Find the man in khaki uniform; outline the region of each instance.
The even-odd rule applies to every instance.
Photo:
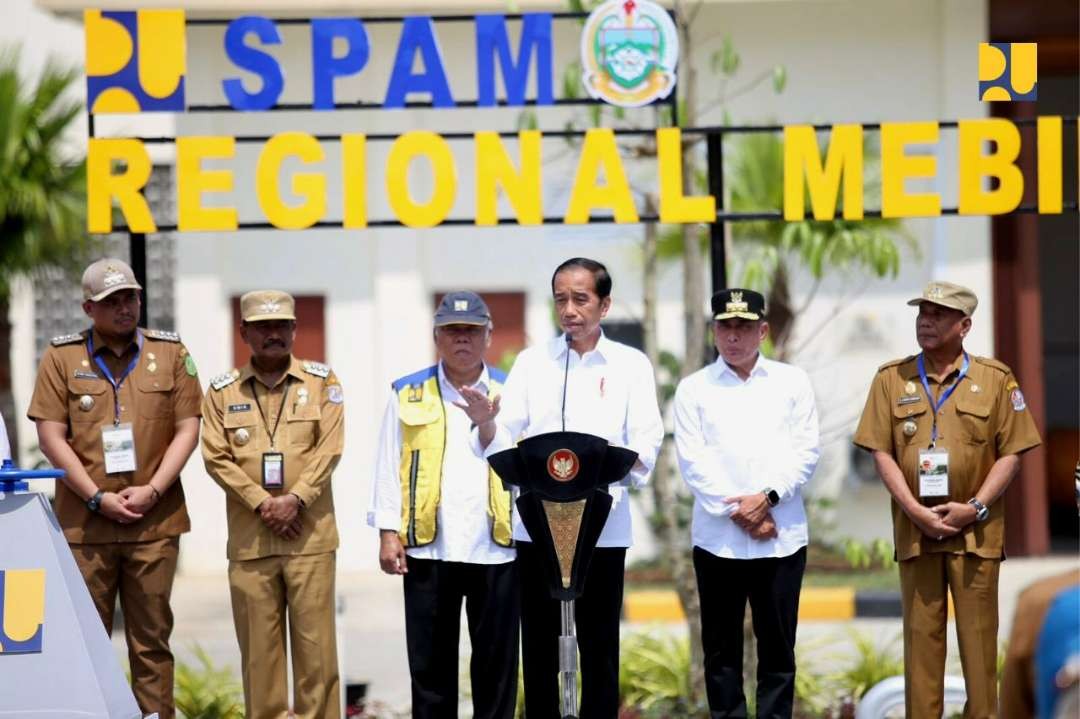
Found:
[[[64,481],[56,487],[55,512],[107,631],[111,632],[117,593],[124,616],[134,694],[143,713],[158,712],[163,719],[173,717],[173,657],[168,644],[174,621],[169,603],[177,562],[179,535],[191,529],[178,474],[198,442],[201,393],[194,361],[174,333],[138,329],[141,289],[128,265],[117,259],[104,259],[89,265],[83,276],[84,310],[94,325],[81,333],[54,338],[41,361],[28,415],[36,424],[41,451],[54,466],[67,472]]]
[[[287,612],[292,656],[295,718],[332,719],[340,716],[339,682],[335,627],[335,553],[338,541],[330,479],[342,453],[344,433],[343,389],[329,366],[292,357],[295,328],[294,298],[284,292],[267,290],[247,293],[241,299],[241,335],[253,354],[249,364],[214,378],[202,406],[206,422],[202,440],[205,468],[226,493],[229,534],[227,551],[234,620],[241,656],[247,719],[283,719],[289,715],[285,632]]]
[[[895,548],[899,563],[903,608],[907,716],[918,718],[942,716],[946,646],[947,594],[952,594],[967,695],[964,717],[994,717],[998,715],[996,677],[999,565],[1003,557],[1004,507],[1000,498],[1020,466],[1019,454],[1041,443],[1023,395],[1009,367],[995,360],[968,355],[962,348],[978,300],[970,290],[947,282],[930,282],[922,296],[907,303],[919,307],[915,331],[922,353],[882,365],[875,377],[853,442],[872,452],[878,473],[892,495]]]

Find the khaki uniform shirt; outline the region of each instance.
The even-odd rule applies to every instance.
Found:
[[[42,358],[27,416],[31,419],[66,423],[68,442],[98,488],[111,493],[150,482],[175,434],[176,422],[200,415],[202,393],[193,361],[175,334],[146,329],[141,353],[135,341],[119,356],[109,349],[95,329],[80,333],[55,339]],[[181,484],[177,480],[139,521],[122,525],[88,509],[84,501],[63,483],[56,482],[55,512],[67,540],[72,543],[98,543],[147,541],[176,536],[191,529]],[[120,404],[119,422],[132,424],[137,471],[106,474],[101,430],[114,424],[116,398]],[[95,354],[105,362],[113,376],[119,378],[137,352],[138,362],[114,396],[113,387],[89,353],[87,335],[93,330]]]
[[[950,501],[966,502],[974,497],[997,458],[1021,453],[1040,444],[1039,435],[1011,369],[993,359],[971,356],[969,371],[939,411],[937,449],[948,449]],[[918,497],[919,451],[929,448],[933,423],[931,407],[918,375],[917,355],[882,365],[874,379],[853,442],[864,449],[885,451],[894,457],[914,495]],[[990,505],[988,519],[967,525],[958,535],[938,541],[925,537],[894,500],[892,504],[895,548],[899,561],[928,552],[971,553],[982,557],[1000,559],[1003,555],[1004,523],[1004,502],[999,500]],[[940,378],[927,377],[936,401],[957,378],[962,358]],[[909,421],[915,424],[915,433],[908,435],[904,428]]]
[[[226,492],[229,535],[227,553],[229,560],[245,560],[280,555],[323,553],[337,549],[338,541],[330,479],[343,451],[344,417],[342,386],[327,366],[293,358],[287,372],[273,388],[267,388],[256,376],[250,364],[214,379],[202,405],[205,423],[202,438],[203,456],[208,473]],[[299,515],[303,524],[299,537],[291,540],[280,537],[267,527],[256,509],[267,497],[292,493],[304,503]],[[283,489],[263,488],[263,454],[277,451],[284,455]]]

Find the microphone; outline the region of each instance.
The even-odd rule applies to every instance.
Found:
[[[564,371],[564,381],[562,397],[561,417],[562,423],[562,431],[565,431],[565,414],[566,398],[568,378],[568,373],[572,339],[568,333],[565,334],[566,348],[566,357]]]

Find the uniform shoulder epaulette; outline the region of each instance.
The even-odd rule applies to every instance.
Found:
[[[310,361],[304,361],[302,364],[303,371],[313,375],[324,379],[328,377],[332,369],[327,365],[318,362]]]
[[[237,369],[231,370],[215,377],[210,380],[210,385],[214,390],[219,391],[236,381],[240,374]]]
[[[75,333],[73,334],[62,335],[52,338],[50,342],[52,346],[61,346],[85,341],[85,337],[80,333]]]
[[[906,357],[893,360],[885,363],[878,367],[878,373],[892,367],[906,363],[915,359],[916,355],[911,355]]]
[[[972,360],[984,365],[994,368],[1005,374],[1009,374],[1011,370],[1009,366],[993,358],[977,356],[972,356]]]
[[[178,343],[181,341],[178,333],[169,331],[152,329],[143,330],[144,336],[152,339]]]

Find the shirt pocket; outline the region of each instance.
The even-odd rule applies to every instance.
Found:
[[[168,373],[147,373],[134,378],[134,387],[136,391],[136,420],[147,419],[173,419],[173,402],[172,392],[174,385],[174,380],[172,375]]]
[[[406,403],[399,405],[399,416],[402,426],[404,444],[414,450],[441,447],[445,441],[445,427],[442,421],[442,404],[440,398],[438,402]]]
[[[956,398],[956,409],[959,422],[960,439],[969,444],[980,445],[985,445],[990,437],[990,419],[992,404],[989,396],[985,393],[979,394],[969,392]]]
[[[233,452],[238,455],[252,452],[256,450],[259,443],[260,436],[257,425],[257,416],[255,412],[250,410],[241,412],[225,412],[223,423],[226,437]]]
[[[67,387],[68,391],[68,416],[72,425],[94,424],[99,425],[111,421],[113,414],[112,406],[113,399],[111,389],[105,380],[81,379],[69,379]]]
[[[923,397],[917,402],[906,404],[895,404],[893,408],[893,430],[894,446],[901,452],[913,446],[928,446],[932,435],[933,417],[929,411],[929,405]]]
[[[290,447],[308,448],[313,447],[317,439],[317,427],[322,414],[319,405],[307,403],[301,406],[296,406],[286,415],[285,420],[288,442]]]

